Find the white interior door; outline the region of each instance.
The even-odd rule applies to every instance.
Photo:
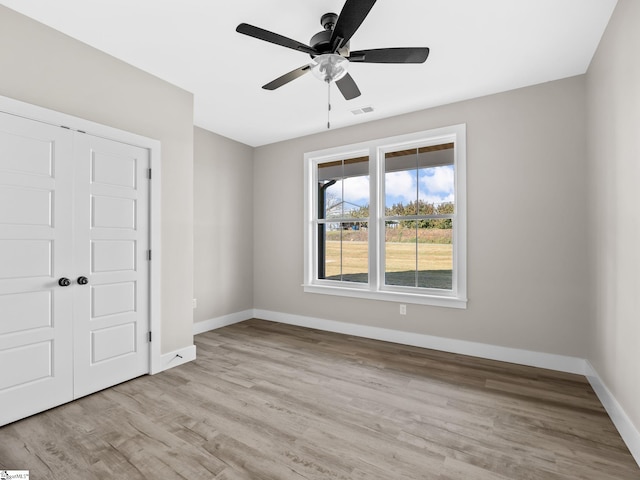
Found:
[[[73,399],[72,339],[73,299],[73,285],[64,287],[57,284],[60,278],[70,276],[72,269],[72,161],[72,137],[67,130],[0,112],[0,426]]]
[[[75,211],[75,249],[76,275],[74,293],[75,322],[74,327],[74,396],[77,398],[149,372],[149,267],[147,259],[149,240],[149,182],[147,175],[149,164],[149,152],[145,149],[92,136],[78,133],[75,139],[76,192]],[[87,277],[87,285],[82,285],[78,277]]]
[[[149,323],[150,282],[147,255],[149,247],[149,150],[0,112],[0,426],[149,372]]]

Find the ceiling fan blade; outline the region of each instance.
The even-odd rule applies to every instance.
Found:
[[[309,64],[302,67],[296,69],[264,85],[262,88],[268,90],[274,90],[305,74],[311,70],[312,65]]]
[[[377,0],[346,0],[332,33],[330,44],[334,53],[341,47],[347,43],[360,26]]]
[[[337,85],[340,91],[346,100],[350,100],[357,97],[361,95],[360,91],[352,77],[348,73],[341,79],[336,81],[336,85]]]
[[[370,63],[421,63],[425,62],[429,54],[429,48],[410,48],[400,47],[398,48],[389,48],[365,50],[354,51],[350,52],[349,61],[353,62]]]
[[[246,35],[268,42],[315,56],[319,54],[316,50],[307,45],[301,43],[297,41],[252,25],[242,23],[236,28],[236,32]]]

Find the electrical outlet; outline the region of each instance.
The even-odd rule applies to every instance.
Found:
[[[197,308],[197,300],[198,299],[194,298],[192,300],[192,308],[195,309]]]
[[[404,304],[400,304],[399,309],[399,313],[402,315],[406,315],[406,305]]]

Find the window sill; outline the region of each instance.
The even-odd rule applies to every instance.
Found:
[[[321,285],[305,284],[303,287],[305,293],[309,293],[331,295],[394,302],[415,304],[462,309],[467,309],[467,299],[457,297],[420,294],[414,294],[405,292],[387,291],[373,291],[361,288],[338,287],[327,285]]]

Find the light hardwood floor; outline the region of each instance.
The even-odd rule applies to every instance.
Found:
[[[640,471],[586,380],[579,376],[368,340],[256,320],[252,320],[196,336],[198,360],[157,375],[140,378],[1,428],[0,433],[0,469],[30,469],[31,479],[214,479],[287,480],[322,479],[377,480],[414,479],[499,480],[640,479]]]

